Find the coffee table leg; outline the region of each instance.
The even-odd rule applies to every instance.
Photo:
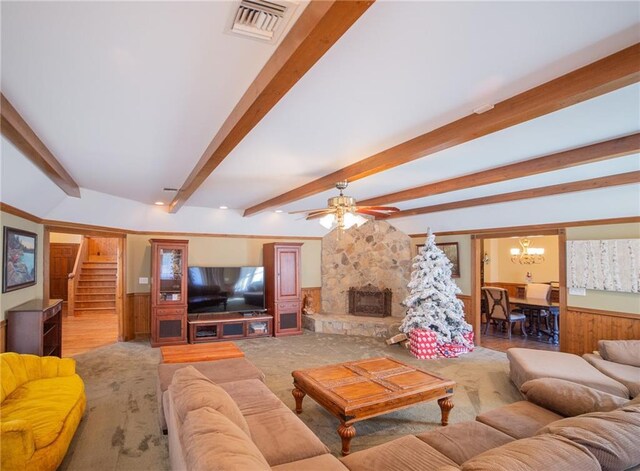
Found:
[[[305,392],[295,387],[292,391],[292,395],[294,396],[296,404],[296,407],[295,412],[298,414],[302,413],[302,401],[306,394]]]
[[[343,423],[341,423],[337,430],[338,433],[341,438],[342,442],[342,455],[347,456],[350,452],[350,444],[351,440],[356,434],[356,429],[351,425],[346,425]]]
[[[448,425],[449,413],[454,406],[453,402],[449,396],[444,398],[438,399],[438,404],[441,410],[441,424],[444,426]]]

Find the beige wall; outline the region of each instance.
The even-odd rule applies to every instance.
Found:
[[[465,295],[471,295],[471,239],[470,235],[441,236],[442,237],[436,236],[436,243],[451,242],[457,242],[458,244],[460,271],[460,277],[453,279]],[[412,243],[413,249],[412,256],[417,255],[417,245],[424,244],[426,239],[425,237],[412,237]]]
[[[36,274],[36,285],[10,292],[0,294],[0,319],[6,319],[6,311],[18,305],[35,298],[42,298],[43,294],[43,244],[44,226],[4,212],[0,212],[0,220],[2,227],[7,226],[32,232],[37,233]],[[4,228],[0,232],[0,247],[4,247],[4,239],[3,241]]]
[[[127,269],[127,293],[146,292],[150,290],[150,285],[141,285],[137,282],[139,277],[150,277],[150,248],[149,239],[154,238],[184,239],[189,241],[189,265],[216,266],[250,266],[263,264],[262,250],[263,244],[273,242],[282,242],[282,240],[251,238],[203,237],[198,236],[190,237],[162,237],[147,235],[128,235],[126,247]],[[321,240],[299,240],[292,238],[287,242],[302,242],[301,272],[301,281],[302,287],[321,287]]]
[[[545,249],[545,260],[542,264],[522,265],[511,261],[510,248],[521,248],[517,238],[485,239],[484,244],[484,250],[490,261],[485,266],[485,282],[505,282],[522,283],[526,282],[526,274],[530,271],[534,282],[543,282],[559,281],[558,236],[545,236],[543,237],[530,237],[533,247]]]
[[[67,243],[80,244],[82,240],[82,235],[76,234],[57,233],[51,232],[50,235],[50,243]]]
[[[640,294],[601,291],[597,290],[586,290],[587,296],[582,296],[568,295],[567,306],[597,309],[630,313],[640,314]],[[596,240],[617,239],[640,238],[640,223],[625,224],[590,226],[567,228],[567,240]]]

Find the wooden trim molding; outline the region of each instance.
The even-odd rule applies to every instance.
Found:
[[[2,353],[6,352],[6,329],[7,323],[6,319],[2,319],[1,321],[0,319],[0,353]]]
[[[610,187],[631,184],[640,182],[640,171],[634,171],[621,174],[612,175],[590,179],[565,183],[494,195],[428,206],[409,209],[390,214],[387,218],[396,218],[473,207],[521,200],[555,195]],[[364,201],[363,204],[369,204]]]
[[[385,150],[292,190],[248,208],[243,215],[249,216],[275,206],[280,206],[333,188],[335,182],[343,180],[355,181],[435,153],[525,122],[610,92],[640,81],[640,42],[625,49],[496,104],[493,109],[481,114],[471,114],[451,123]]]
[[[627,217],[574,221],[528,225],[487,228],[479,229],[471,229],[456,231],[447,231],[435,232],[436,236],[468,235],[485,236],[494,236],[494,234],[515,233],[519,232],[539,235],[552,234],[557,234],[557,230],[565,228],[574,227],[620,224],[632,223],[636,223],[640,222],[640,216],[630,216]],[[409,235],[413,238],[422,238],[428,235],[425,233],[418,233]]]
[[[640,315],[575,307],[568,307],[564,316],[561,312],[560,320],[565,326],[564,331],[561,327],[561,351],[582,355],[597,350],[597,344],[599,340],[623,340],[640,339]]]
[[[80,188],[63,166],[41,140],[4,95],[0,93],[0,99],[1,133],[10,141],[34,164],[51,180],[68,195],[74,197],[80,197]]]
[[[215,136],[171,203],[169,211],[175,213],[237,145],[286,94],[367,10],[374,1],[331,1],[310,2],[284,39],[247,90]]]
[[[3,202],[0,202],[0,211],[17,216],[35,223],[42,223],[42,219],[32,214],[22,210]]]

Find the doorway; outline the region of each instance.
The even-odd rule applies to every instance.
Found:
[[[565,234],[563,229],[533,231],[477,234],[472,236],[472,294],[474,330],[481,335],[478,344],[491,349],[502,351],[515,347],[559,351],[563,340],[563,313],[566,309]],[[502,310],[496,304],[505,304],[508,299],[510,322],[503,319]]]
[[[45,296],[54,299],[63,299],[63,315],[62,356],[68,357],[123,340],[124,292],[124,260],[125,240],[124,236],[90,233],[76,233],[71,230],[45,227]]]

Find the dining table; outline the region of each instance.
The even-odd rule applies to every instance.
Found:
[[[538,321],[536,333],[539,338],[543,334],[547,335],[550,343],[557,345],[559,340],[559,328],[558,324],[559,310],[559,303],[550,301],[542,298],[534,298],[528,297],[522,298],[517,297],[508,299],[511,305],[517,306],[525,310],[546,310],[554,318],[550,330],[541,329]]]

